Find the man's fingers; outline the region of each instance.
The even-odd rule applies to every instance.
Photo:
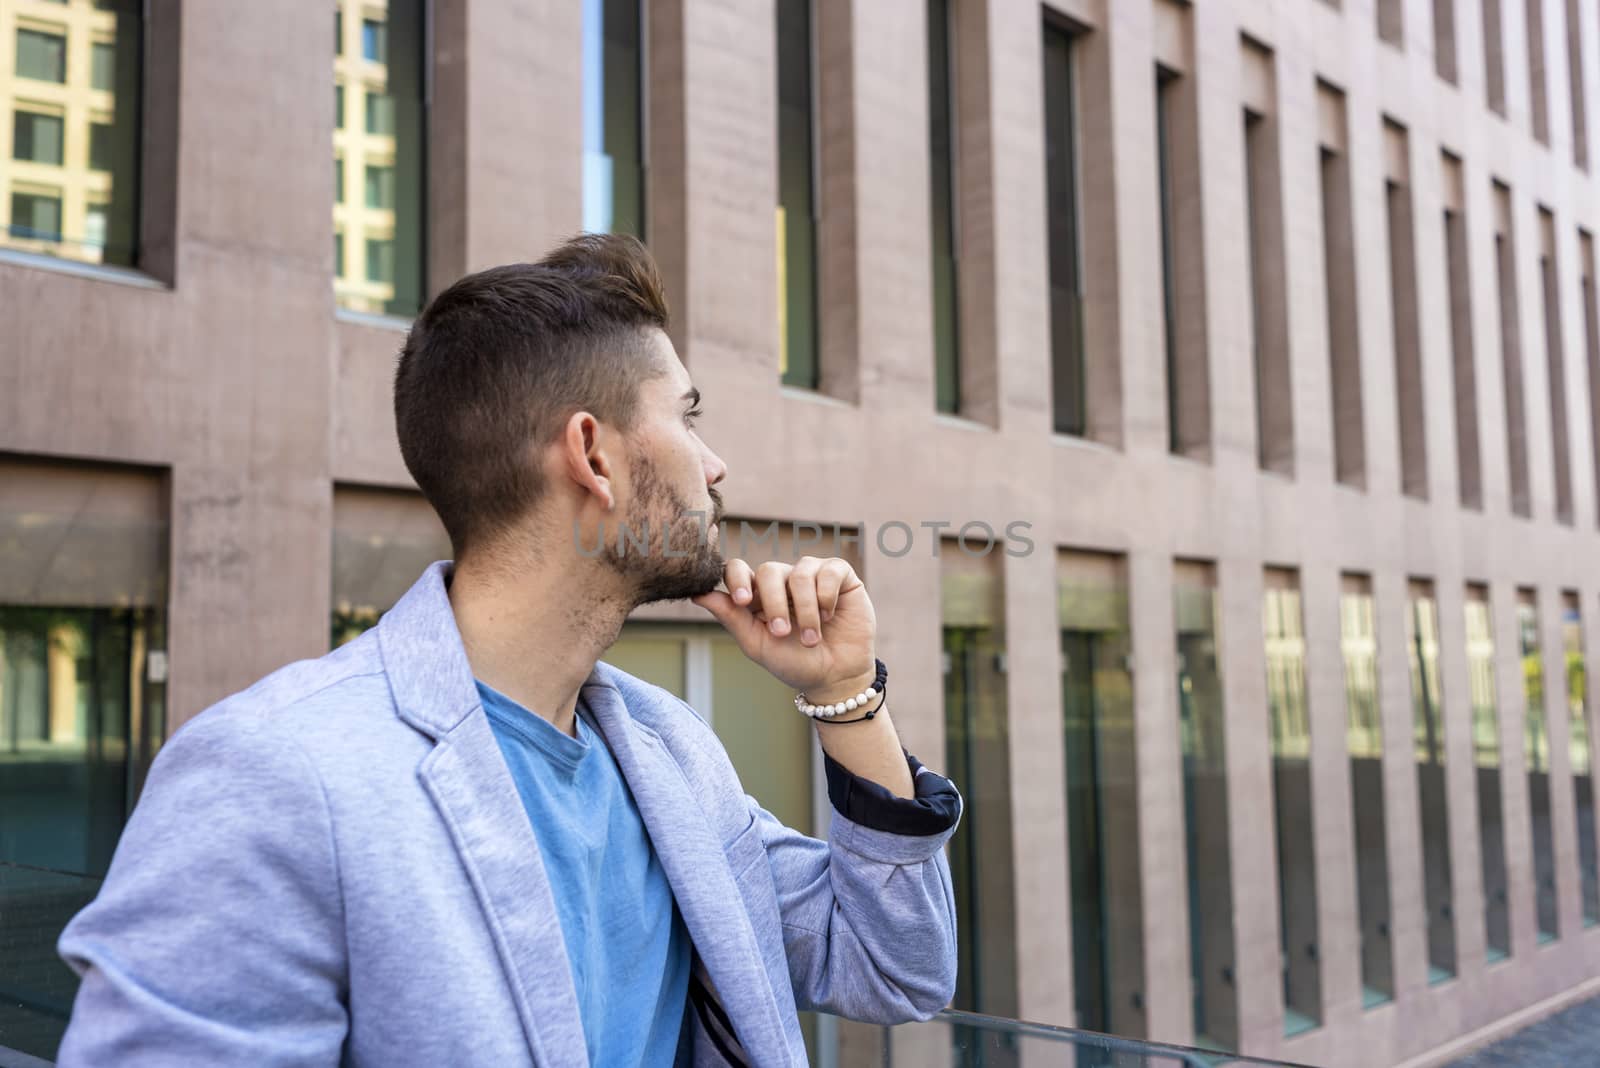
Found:
[[[799,633],[803,645],[812,646],[819,642],[821,622],[818,601],[817,576],[822,567],[822,561],[814,557],[806,556],[801,559],[790,572],[787,583],[789,596],[794,610],[794,627]]]
[[[736,558],[726,561],[724,573],[724,582],[735,605],[750,605],[753,599],[753,573],[749,564],[742,559]]]
[[[838,598],[845,580],[853,573],[848,562],[838,558],[832,558],[821,565],[816,578],[816,592],[821,621],[826,622],[830,620],[836,608]]]
[[[760,612],[765,615],[767,628],[774,637],[784,637],[792,631],[786,582],[792,566],[768,560],[755,570],[754,581]]]

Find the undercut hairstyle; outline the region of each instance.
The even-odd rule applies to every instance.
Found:
[[[651,253],[632,236],[585,234],[568,241],[537,262],[498,266],[462,278],[433,298],[416,319],[399,356],[394,391],[396,426],[402,456],[409,472],[442,521],[457,559],[492,540],[528,513],[546,491],[537,453],[557,436],[573,413],[584,410],[627,434],[637,424],[641,383],[666,372],[651,356],[651,333],[668,327],[669,314],[661,279]]]

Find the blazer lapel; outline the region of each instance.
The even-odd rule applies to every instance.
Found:
[[[525,809],[508,772],[486,716],[481,710],[469,716],[424,759],[419,772],[422,783],[442,813],[487,919],[536,1062],[545,1068],[588,1065],[586,1045],[568,958],[553,895]]]
[[[761,951],[725,853],[678,766],[656,733],[631,718],[619,691],[595,673],[582,691],[630,789],[696,950],[722,997],[740,1041],[754,1064],[789,1064],[791,1055]]]
[[[486,919],[534,1059],[541,1068],[588,1068],[587,1052],[569,962],[551,889],[528,817],[483,710],[446,594],[449,563],[434,564],[380,623],[378,636],[388,680],[400,718],[436,741],[418,769],[419,778],[444,820]]]

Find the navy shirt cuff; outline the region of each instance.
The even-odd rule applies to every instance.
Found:
[[[862,827],[887,833],[911,836],[925,836],[945,833],[955,826],[961,814],[961,799],[955,787],[948,779],[928,770],[912,755],[905,753],[914,784],[915,798],[901,798],[880,785],[852,773],[824,752],[826,780],[830,802],[839,814]]]

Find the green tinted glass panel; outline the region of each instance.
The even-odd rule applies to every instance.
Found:
[[[1443,981],[1456,973],[1456,946],[1453,919],[1453,885],[1450,850],[1440,672],[1438,616],[1433,595],[1414,588],[1407,615],[1407,639],[1413,711],[1413,746],[1418,781],[1427,922],[1427,951],[1430,982]]]
[[[1345,591],[1341,597],[1341,648],[1344,671],[1348,751],[1350,760],[1353,834],[1355,851],[1363,1005],[1369,1007],[1392,1000],[1394,992],[1383,760],[1383,742],[1377,670],[1377,643],[1373,597],[1363,589]]]

